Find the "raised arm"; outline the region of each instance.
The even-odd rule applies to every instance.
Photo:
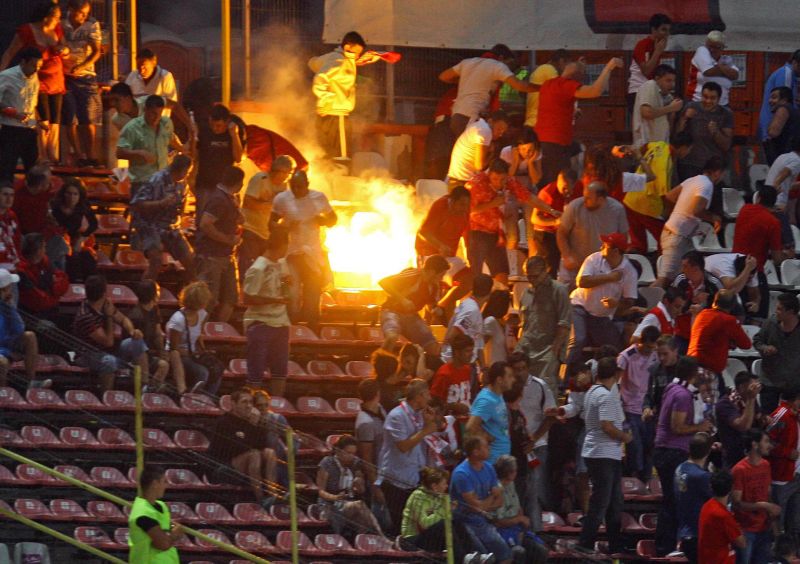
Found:
[[[593,84],[579,87],[575,93],[575,98],[582,99],[587,99],[596,98],[602,95],[607,86],[612,71],[616,68],[622,68],[624,64],[621,58],[612,58],[605,66],[603,70]]]

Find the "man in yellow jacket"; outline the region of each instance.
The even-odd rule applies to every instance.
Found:
[[[129,564],[180,564],[180,558],[174,544],[183,536],[183,530],[180,525],[171,521],[169,507],[160,499],[165,493],[167,484],[163,469],[147,465],[139,478],[143,496],[135,498],[128,521],[129,527]]]
[[[317,100],[316,107],[317,118],[316,123],[317,138],[327,157],[347,156],[346,145],[342,147],[341,142],[340,126],[345,129],[344,136],[350,136],[346,118],[355,108],[357,67],[375,62],[380,59],[375,53],[366,52],[366,43],[359,33],[352,31],[345,34],[339,47],[329,53],[310,59],[308,65],[315,74],[312,85],[312,90]]]

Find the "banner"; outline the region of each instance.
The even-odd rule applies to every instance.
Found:
[[[665,13],[673,19],[673,32],[667,50],[692,50],[702,43],[709,30],[725,31],[727,48],[732,51],[764,51],[791,52],[800,47],[796,26],[800,19],[800,0],[640,0],[626,2],[618,0],[468,0],[326,0],[323,39],[326,43],[338,43],[343,35],[350,30],[360,31],[369,44],[378,45],[464,49],[486,49],[497,43],[504,43],[515,50],[547,50],[561,48],[572,50],[630,50],[641,37],[649,33],[648,20],[655,13]]]

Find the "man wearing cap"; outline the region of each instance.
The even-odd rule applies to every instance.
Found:
[[[25,324],[16,307],[14,296],[15,285],[21,280],[18,275],[0,267],[0,387],[5,387],[7,383],[7,374],[15,353],[24,353],[24,365],[30,388],[49,387],[52,380],[37,380],[35,369],[36,360],[38,353],[38,344],[36,336],[32,331],[25,331]]]
[[[574,288],[576,273],[586,258],[600,249],[602,235],[616,232],[627,233],[629,228],[624,206],[616,200],[608,196],[608,186],[600,181],[593,181],[585,188],[583,196],[572,201],[565,208],[556,235],[558,247],[561,254],[561,263],[557,279],[569,287]]]
[[[689,80],[687,86],[687,97],[696,102],[701,101],[701,93],[704,83],[714,82],[720,85],[722,93],[719,104],[727,107],[729,103],[729,91],[734,81],[738,80],[740,71],[734,64],[731,56],[722,54],[725,47],[725,41],[724,34],[720,31],[715,30],[708,33],[705,44],[698,47],[692,59]]]
[[[569,375],[573,374],[583,362],[583,348],[588,345],[597,347],[608,344],[619,348],[620,331],[613,322],[614,314],[625,315],[633,304],[638,295],[637,288],[637,272],[624,253],[628,244],[627,237],[622,233],[617,232],[601,236],[602,244],[600,251],[589,255],[582,264],[577,276],[577,289],[571,293],[572,313],[572,330],[568,345],[566,361]]]

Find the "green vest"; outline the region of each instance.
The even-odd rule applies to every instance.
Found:
[[[129,526],[129,564],[181,564],[177,549],[173,547],[165,551],[159,550],[152,545],[152,541],[148,534],[136,524],[137,519],[143,516],[148,517],[158,522],[161,529],[166,532],[170,532],[170,514],[168,506],[160,500],[156,500],[156,504],[161,508],[161,512],[157,511],[146,499],[137,496],[132,507],[128,522]]]

